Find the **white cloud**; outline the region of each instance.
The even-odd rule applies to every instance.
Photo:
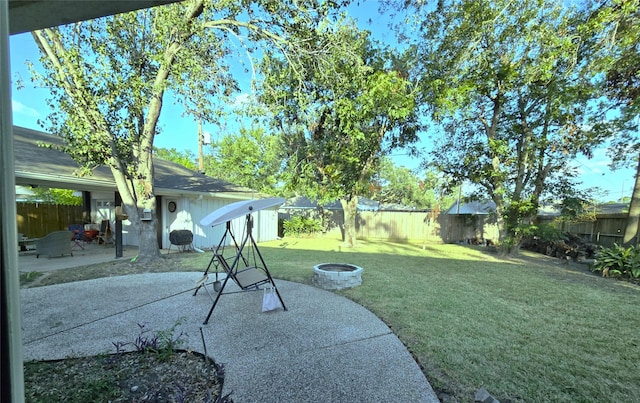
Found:
[[[38,118],[41,116],[40,115],[37,110],[34,109],[25,105],[18,101],[14,99],[12,99],[12,109],[14,114],[19,114],[28,117],[34,118]]]
[[[251,94],[247,93],[241,93],[234,98],[232,105],[234,107],[241,107],[251,102],[253,97]]]

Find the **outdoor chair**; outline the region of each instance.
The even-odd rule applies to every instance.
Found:
[[[261,285],[270,283],[270,279],[267,275],[265,270],[255,266],[250,266],[240,269],[232,270],[227,261],[222,254],[214,253],[215,258],[223,270],[238,286],[242,290],[256,289]]]
[[[72,233],[71,239],[73,242],[72,249],[78,247],[84,250],[84,247],[82,243],[86,242],[86,239],[83,234],[84,230],[84,226],[81,224],[73,224],[68,227],[70,232]]]
[[[98,234],[95,238],[99,244],[105,244],[103,245],[111,244],[114,242],[110,224],[109,220],[102,220],[101,222],[100,229]]]
[[[55,256],[62,256],[66,254],[73,256],[71,248],[71,242],[68,231],[62,230],[64,231],[57,231],[50,233],[43,237],[38,239],[35,241],[36,249],[36,259],[41,255]]]

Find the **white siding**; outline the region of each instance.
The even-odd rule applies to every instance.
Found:
[[[200,220],[212,212],[229,203],[228,201],[219,199],[208,198],[204,198],[193,200],[191,204],[191,213],[193,216],[193,220],[194,246],[195,246],[201,249],[210,249],[216,247],[224,232],[224,226],[210,227],[204,227],[199,224]]]
[[[256,242],[263,242],[277,239],[278,232],[278,214],[277,210],[261,210],[254,218],[254,222],[256,222],[253,234]]]
[[[223,235],[226,228],[224,224],[214,227],[205,228],[199,225],[199,221],[207,215],[224,205],[232,203],[234,201],[211,200],[208,204],[205,200],[201,200],[202,208],[195,207],[199,203],[192,203],[192,212],[195,216],[196,211],[201,214],[194,221],[194,244],[201,249],[206,248],[212,248],[218,245]],[[278,213],[274,210],[264,210],[253,214],[253,235],[257,243],[277,239],[277,233]],[[231,226],[231,230],[239,244],[246,233],[245,217],[240,217],[232,221]],[[208,209],[204,210],[205,206]]]
[[[227,227],[223,224],[215,227],[204,227],[199,224],[200,220],[212,212],[223,206],[235,202],[231,200],[208,197],[203,195],[202,197],[190,197],[164,196],[161,203],[158,207],[160,211],[160,221],[163,225],[162,232],[162,248],[170,248],[169,233],[173,230],[185,229],[193,231],[194,236],[193,245],[200,249],[211,249],[216,247],[220,241]],[[274,210],[264,210],[253,214],[254,222],[253,235],[257,242],[262,242],[277,239],[278,212]],[[139,243],[138,238],[129,221],[125,220],[123,224],[123,244],[135,246]],[[240,217],[232,221],[231,227],[237,242],[240,243],[246,232],[245,223],[245,217]],[[97,200],[113,200],[115,196],[111,193],[93,193],[92,198],[92,216],[96,223],[97,215]],[[175,212],[169,212],[167,204],[171,201],[175,201],[177,208]],[[115,229],[114,221],[111,228]],[[228,239],[227,244],[232,241]]]

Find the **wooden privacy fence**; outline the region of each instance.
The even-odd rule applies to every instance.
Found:
[[[611,247],[615,243],[622,244],[628,216],[624,214],[597,214],[595,221],[571,222],[562,222],[559,226],[562,231],[578,235],[585,240],[606,247]]]
[[[424,211],[360,211],[357,213],[356,226],[358,238],[376,239],[426,241],[451,243],[484,240],[498,241],[498,230],[494,218],[489,215],[457,215]],[[615,243],[621,244],[627,218],[627,214],[598,214],[596,221],[570,223],[564,222],[558,224],[560,229],[564,232],[569,232],[580,236],[586,240],[607,247],[611,246]],[[279,226],[284,219],[289,219],[296,215],[309,216],[321,220],[326,232],[339,232],[345,222],[341,210],[325,210],[322,219],[318,210],[312,209],[303,209],[295,210],[291,209],[284,213],[280,211],[279,218]],[[556,217],[544,217],[542,221],[551,223]],[[278,235],[283,236],[281,227]]]
[[[499,231],[494,217],[487,214],[466,214],[456,215],[442,213],[439,218],[441,225],[441,240],[446,243],[455,243],[480,242],[483,240],[496,242],[499,237]]]
[[[17,221],[18,233],[21,233],[30,238],[37,238],[42,237],[51,232],[61,230],[68,230],[69,225],[83,223],[83,210],[82,206],[57,205],[37,203],[21,203],[16,203],[17,211]]]
[[[441,242],[440,229],[440,224],[437,219],[431,212],[425,211],[358,211],[356,221],[357,238],[400,240],[424,240]],[[316,209],[289,209],[285,212],[279,212],[279,235],[282,236],[281,227],[283,220],[287,220],[297,215],[306,216],[320,220],[325,232],[339,232],[344,225],[344,216],[342,210],[325,210],[322,214]]]
[[[464,242],[474,240],[485,240],[498,241],[498,229],[494,218],[489,215],[455,215],[440,213],[437,218],[427,212],[404,212],[381,211],[377,212],[358,212],[357,226],[357,237],[397,240],[419,240],[443,242],[447,243]],[[581,222],[562,222],[558,224],[561,231],[575,234],[586,240],[605,247],[611,247],[615,243],[622,244],[628,214],[598,214],[595,221]],[[553,217],[546,221],[551,222]]]
[[[358,212],[356,222],[357,237],[371,239],[407,240],[442,241],[440,230],[440,224],[437,219],[432,213],[424,211],[363,211]]]

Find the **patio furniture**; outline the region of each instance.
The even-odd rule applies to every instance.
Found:
[[[99,230],[89,229],[85,229],[83,232],[83,236],[85,240],[85,242],[90,243],[98,236],[99,232]]]
[[[76,247],[78,247],[84,250],[84,245],[83,247],[82,242],[86,242],[86,240],[83,235],[84,227],[82,224],[73,224],[68,227],[70,232],[72,233],[71,239],[73,242],[72,249]]]
[[[35,241],[36,249],[36,259],[41,255],[55,256],[62,256],[66,254],[73,256],[71,249],[72,242],[70,241],[69,231],[57,231],[50,233],[43,237],[38,239]]]
[[[172,230],[169,235],[170,244],[169,253],[171,250],[171,246],[176,245],[178,249],[182,252],[189,250],[193,250],[193,244],[192,246],[193,238],[193,233],[189,230]]]
[[[285,199],[275,198],[247,200],[229,204],[213,212],[201,220],[200,224],[204,226],[210,225],[213,227],[226,222],[226,229],[220,241],[214,251],[211,259],[201,279],[197,284],[193,295],[195,296],[202,286],[208,292],[205,284],[212,265],[216,272],[216,280],[213,285],[214,290],[217,294],[205,320],[203,324],[207,324],[219,300],[223,293],[229,279],[235,282],[242,291],[251,291],[260,290],[260,286],[272,287],[283,310],[287,310],[273,279],[252,235],[253,223],[252,213],[282,204]],[[245,216],[245,225],[242,241],[238,244],[232,230],[231,220]],[[224,257],[224,249],[227,244],[234,246],[233,250],[234,254],[228,257]],[[218,281],[217,276],[220,269],[226,274],[223,282]]]
[[[28,250],[30,246],[35,247],[35,242],[40,238],[29,238],[24,236],[23,234],[19,233],[18,236],[18,245],[21,252],[24,252]]]
[[[101,222],[100,229],[98,235],[93,239],[97,239],[98,243],[105,245],[114,243],[113,236],[111,229],[110,222],[109,220],[102,220]]]

